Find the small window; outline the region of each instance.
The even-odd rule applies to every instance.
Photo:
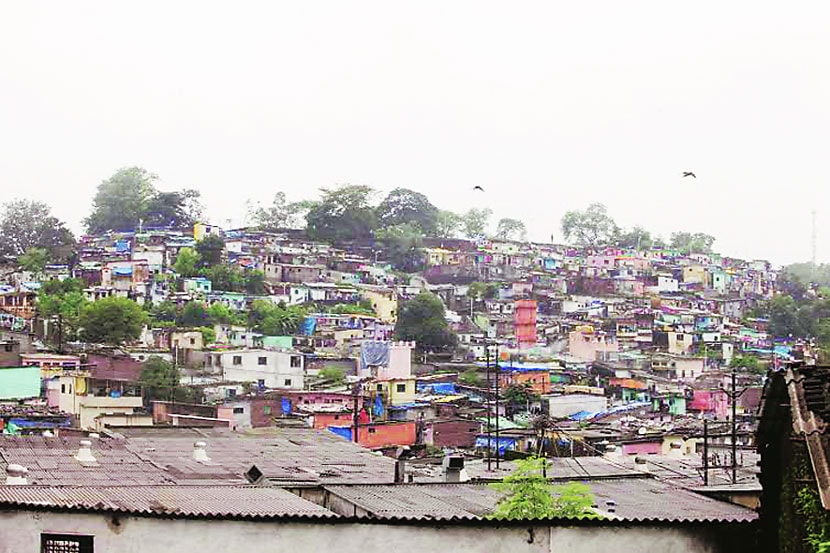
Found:
[[[62,394],[66,393],[66,386],[65,384],[61,384],[61,392]]]
[[[371,435],[372,434],[376,433],[376,429],[374,428],[369,428],[368,431]]]
[[[270,415],[272,412],[272,408],[270,405],[267,405],[263,406],[263,414],[266,415]]]
[[[676,340],[679,341],[684,341],[684,335],[680,334],[679,333],[676,337]]]
[[[244,414],[244,407],[234,407],[233,409],[233,413],[236,414]]]
[[[400,383],[396,385],[396,391],[399,393],[405,393],[406,391],[406,384],[402,383]]]
[[[13,350],[12,344],[6,344],[5,343],[4,348],[6,352],[12,352]]]
[[[53,534],[41,534],[41,553],[93,553],[93,536],[87,535]]]
[[[195,338],[190,338],[190,343],[191,345],[195,345]]]
[[[234,356],[233,357],[233,365],[241,365],[242,363],[242,356],[236,355]]]
[[[301,358],[298,356],[292,356],[290,360],[290,367],[293,368],[297,368],[301,367]]]
[[[267,365],[267,357],[261,356],[259,357],[258,358],[258,365],[262,366]]]
[[[285,379],[284,381],[284,385],[287,386],[291,386],[292,384],[292,380],[290,379]]]
[[[258,382],[258,387],[261,388],[265,388],[265,380],[263,379],[259,379]]]
[[[379,383],[377,385],[377,391],[383,391],[383,384]]]

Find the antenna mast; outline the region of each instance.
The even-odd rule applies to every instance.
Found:
[[[816,250],[817,244],[816,221],[816,211],[812,210],[811,214],[812,222],[811,247],[812,276],[812,280],[815,280],[816,270]]]

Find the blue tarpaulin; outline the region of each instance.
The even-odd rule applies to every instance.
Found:
[[[302,334],[305,336],[311,336],[314,334],[316,327],[316,318],[312,317],[307,317],[304,321],[302,327]]]
[[[381,396],[376,396],[373,408],[373,414],[378,417],[383,416],[384,412],[384,407]]]
[[[120,253],[127,252],[130,250],[130,245],[129,241],[125,240],[119,240],[115,242],[116,251]]]
[[[282,414],[290,414],[292,408],[291,404],[291,400],[288,398],[282,398],[281,403]]]
[[[438,383],[424,384],[418,383],[418,391],[440,395],[456,395],[456,388],[454,383]]]
[[[498,445],[498,452],[501,456],[508,449],[515,449],[516,445],[516,438],[499,437],[497,442],[496,437],[491,437],[489,444],[490,449],[494,449],[497,443]],[[488,448],[488,436],[477,436],[475,443],[475,447],[480,448]]]
[[[361,345],[360,359],[361,369],[364,370],[369,366],[387,366],[389,363],[389,342],[383,341],[364,341]]]
[[[118,276],[130,276],[134,273],[132,267],[117,267],[112,270],[112,274]]]
[[[583,410],[573,414],[568,417],[569,419],[578,421],[583,420],[589,418],[594,414],[592,412],[586,411]]]
[[[347,426],[346,427],[340,426],[329,426],[328,430],[348,440],[352,441],[352,428]]]

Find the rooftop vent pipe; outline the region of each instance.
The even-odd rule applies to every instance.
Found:
[[[92,442],[89,440],[81,440],[79,449],[77,453],[74,458],[83,464],[86,463],[96,463],[96,459],[93,455],[91,450]]]
[[[634,460],[636,470],[647,473],[650,472],[646,457],[636,456]]]
[[[205,463],[211,460],[208,456],[206,452],[207,443],[204,441],[198,441],[194,443],[194,447],[192,456],[195,461]]]
[[[5,484],[8,485],[28,485],[27,479],[28,469],[18,464],[8,464],[6,471],[7,474]]]

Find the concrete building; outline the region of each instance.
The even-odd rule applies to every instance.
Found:
[[[210,366],[219,367],[224,380],[239,382],[254,382],[261,388],[283,388],[303,390],[305,374],[303,355],[295,351],[276,351],[260,349],[255,350],[236,350],[213,353],[206,356],[206,364]]]

